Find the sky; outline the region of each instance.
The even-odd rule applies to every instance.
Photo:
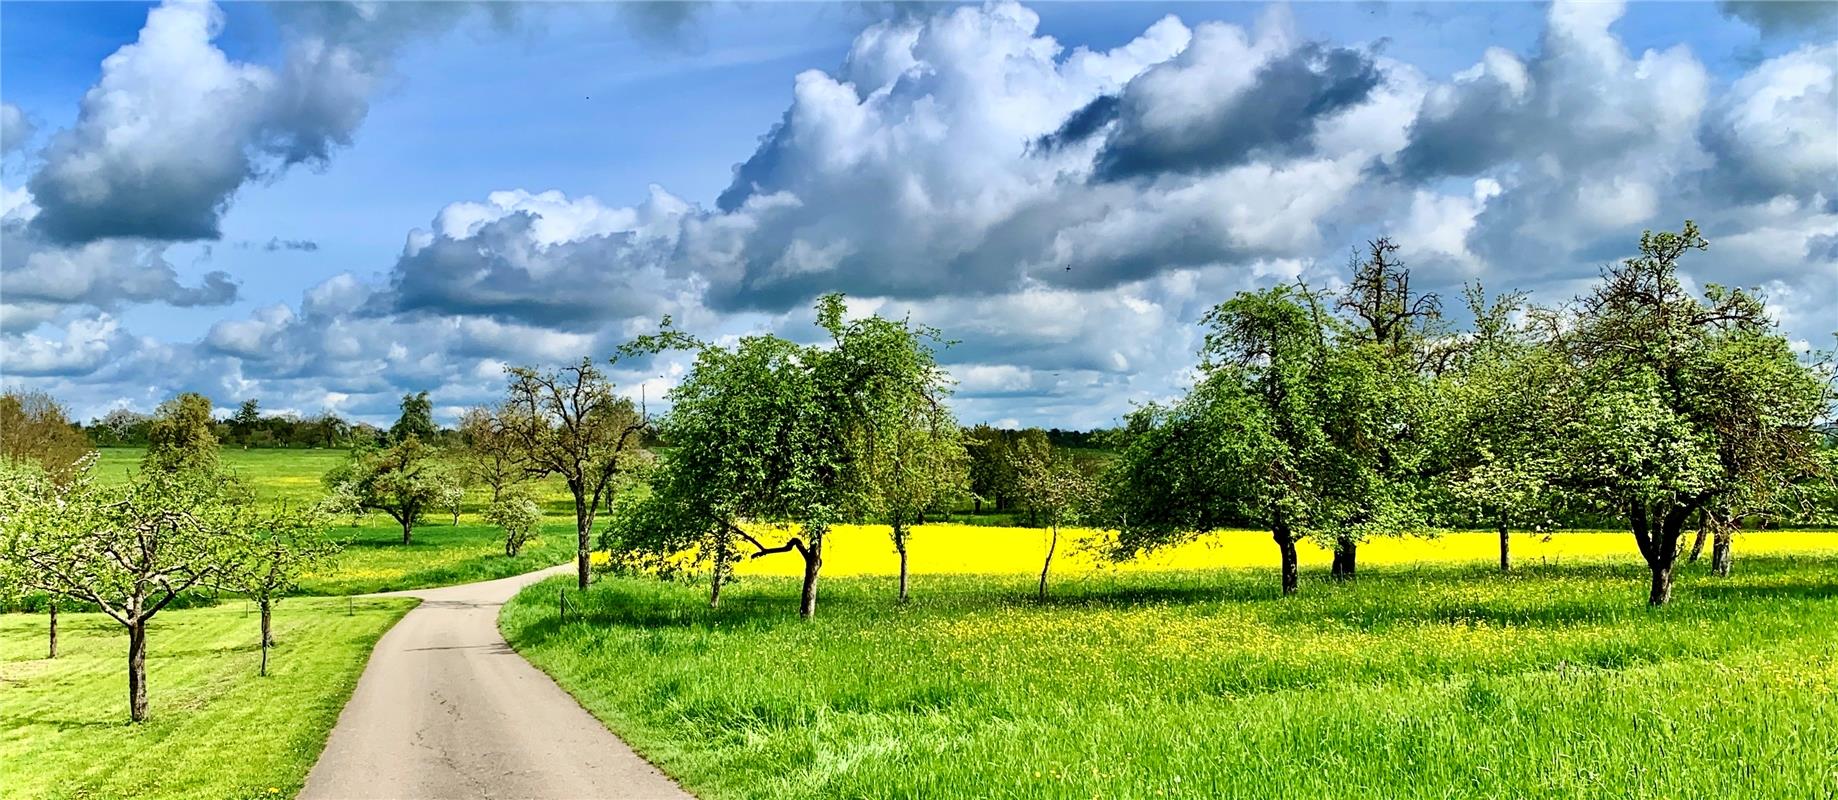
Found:
[[[1083,429],[1111,425],[1136,405],[1178,396],[1193,374],[1204,311],[1236,292],[1299,280],[1330,290],[1344,279],[1349,252],[1380,235],[1394,238],[1418,285],[1441,294],[1457,318],[1462,286],[1526,290],[1537,303],[1561,304],[1586,291],[1603,266],[1633,253],[1641,232],[1697,221],[1712,245],[1682,265],[1690,283],[1757,287],[1786,335],[1803,350],[1831,348],[1838,319],[1838,3],[1043,3],[258,4],[0,3],[0,387],[51,392],[83,420],[198,390],[224,410],[253,397],[267,410],[388,422],[404,392],[428,391],[443,421],[503,394],[503,367],[599,360],[663,320],[717,342],[764,331],[815,342],[812,305],[823,292],[846,292],[851,313],[902,316],[941,329],[961,421]],[[611,367],[623,391],[657,401],[687,368],[685,353]]]

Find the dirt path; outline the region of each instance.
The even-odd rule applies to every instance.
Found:
[[[690,798],[687,793],[632,751],[547,677],[514,652],[500,635],[496,622],[500,606],[526,584],[574,569],[569,565],[522,576],[451,587],[391,593],[424,599],[381,639],[309,777],[300,798]]]

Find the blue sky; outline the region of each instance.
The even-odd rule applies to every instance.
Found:
[[[1764,287],[1791,338],[1828,348],[1838,292],[1838,34],[1828,5],[1231,3],[498,5],[493,7],[11,2],[0,6],[0,100],[7,104],[6,223],[0,230],[0,384],[51,391],[84,417],[197,389],[226,407],[253,396],[270,408],[386,419],[402,391],[428,389],[446,415],[497,393],[497,366],[604,354],[666,313],[711,336],[770,330],[805,336],[815,293],[847,290],[860,310],[911,314],[966,342],[948,354],[965,420],[1089,427],[1179,390],[1192,363],[1198,314],[1233,291],[1297,278],[1332,285],[1351,245],[1387,232],[1441,292],[1470,279],[1560,302],[1647,229],[1699,218],[1714,242],[1693,279]],[[1104,97],[1118,108],[1098,132],[1057,149],[1029,145]],[[668,360],[622,379],[666,387],[682,365]]]

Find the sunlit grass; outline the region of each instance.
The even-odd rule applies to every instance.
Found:
[[[551,566],[570,559],[576,550],[572,502],[559,480],[544,480],[534,484],[547,516],[541,535],[514,558],[504,556],[501,531],[485,523],[481,515],[490,498],[487,489],[469,491],[457,526],[445,510],[430,511],[416,528],[410,546],[402,546],[399,526],[384,513],[370,512],[354,527],[348,517],[337,518],[326,535],[346,545],[340,554],[305,577],[300,590],[310,594],[351,594],[440,586],[507,577]],[[348,451],[320,449],[245,449],[226,447],[220,451],[221,464],[251,486],[259,500],[304,505],[318,501],[326,494],[320,477],[348,457]],[[127,447],[102,449],[98,466],[103,481],[124,481],[138,466],[145,449]]]
[[[1507,577],[1483,565],[1399,565],[1372,559],[1357,582],[1335,585],[1313,569],[1297,597],[1279,598],[1268,569],[1086,573],[1061,582],[1051,603],[1036,604],[1025,575],[926,576],[903,608],[885,577],[827,578],[814,622],[796,620],[796,580],[749,575],[725,592],[720,610],[708,610],[704,585],[609,577],[577,600],[585,616],[557,623],[554,581],[529,588],[509,605],[500,623],[515,646],[616,731],[695,791],[720,797],[1817,797],[1838,783],[1838,554],[1761,557],[1749,546],[1729,580],[1686,568],[1672,608],[1648,611],[1643,567],[1634,559],[1531,564]]]
[[[278,607],[269,677],[257,677],[259,624],[243,603],[161,612],[150,626],[148,663],[151,719],[137,726],[127,723],[126,633],[117,623],[99,614],[64,614],[60,621],[60,657],[46,660],[44,615],[0,614],[0,795],[13,800],[32,798],[239,798],[293,796],[316,759],[376,640],[413,604],[410,600],[287,599]]]

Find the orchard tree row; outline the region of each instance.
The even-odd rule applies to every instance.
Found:
[[[1697,530],[1691,558],[1712,538],[1716,572],[1727,574],[1732,528],[1745,518],[1799,519],[1834,501],[1834,378],[1830,357],[1794,351],[1755,293],[1714,285],[1692,292],[1679,277],[1680,260],[1708,245],[1690,221],[1679,231],[1643,235],[1639,255],[1607,268],[1589,294],[1560,307],[1534,307],[1519,293],[1489,296],[1477,285],[1464,293],[1472,326],[1450,325],[1439,297],[1415,289],[1393,242],[1380,238],[1354,259],[1344,291],[1329,293],[1299,283],[1239,294],[1208,311],[1195,382],[1182,399],[1137,409],[1110,441],[1118,455],[1100,470],[1036,435],[959,428],[945,405],[951,384],[934,357],[942,334],[909,320],[847,319],[841,296],[823,297],[816,315],[829,340],[812,346],[765,334],[718,346],[670,329],[636,342],[633,353],[687,346],[696,360],[656,426],[669,454],[644,470],[646,489],[615,509],[605,540],[617,559],[656,568],[688,555],[707,568],[712,605],[738,559],[795,553],[805,563],[800,615],[814,614],[826,533],[839,522],[883,520],[901,557],[900,597],[907,596],[906,557],[913,523],[966,497],[1019,511],[1050,534],[1039,590],[1044,597],[1060,526],[1079,522],[1114,531],[1108,555],[1121,561],[1229,526],[1267,530],[1281,556],[1281,592],[1297,591],[1297,544],[1307,539],[1332,550],[1334,577],[1356,576],[1359,544],[1377,536],[1430,535],[1459,521],[1481,520],[1500,531],[1500,569],[1511,570],[1509,529],[1544,529],[1581,515],[1620,520],[1651,572],[1650,605],[1665,605],[1688,533]],[[526,403],[522,413],[568,418]]]

